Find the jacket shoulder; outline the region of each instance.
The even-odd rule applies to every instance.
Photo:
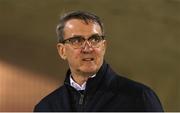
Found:
[[[111,81],[111,86],[110,84],[111,89],[113,89],[119,92],[123,93],[127,95],[131,95],[138,96],[141,94],[142,96],[142,93],[146,93],[147,91],[147,93],[151,92],[154,93],[154,92],[150,87],[138,82],[127,78],[123,76],[119,75],[116,74]]]
[[[122,97],[126,98],[130,101],[135,102],[135,104],[136,108],[141,110],[144,111],[163,111],[163,109],[160,101],[158,97],[154,91],[149,87],[143,84],[129,79],[122,76],[116,75],[115,75],[111,82],[111,86],[109,87],[114,90],[113,92],[121,96]]]
[[[105,75],[105,82],[103,83],[107,84],[105,85],[111,89],[113,89],[117,91],[119,91],[120,89],[120,91],[125,93],[132,94],[140,93],[145,90],[152,90],[149,87],[143,84],[130,79],[120,74],[118,74],[112,70],[110,66],[108,64],[107,69],[107,71]]]

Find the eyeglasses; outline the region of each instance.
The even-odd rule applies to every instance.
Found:
[[[100,43],[103,39],[104,41],[104,36],[101,36],[97,34],[95,34],[91,36],[87,39],[86,39],[82,36],[75,36],[68,39],[62,41],[63,44],[67,43],[72,45],[74,48],[79,49],[77,48],[82,48],[85,42],[88,41],[91,46],[97,48],[100,46]]]

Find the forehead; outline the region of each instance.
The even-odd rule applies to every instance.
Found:
[[[84,20],[76,19],[72,19],[68,21],[67,21],[64,28],[64,38],[71,37],[73,37],[75,35],[90,36],[93,34],[98,34],[102,35],[101,27],[100,27],[98,23],[90,21],[87,22],[87,24]]]

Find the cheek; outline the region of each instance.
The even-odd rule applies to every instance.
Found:
[[[78,51],[74,50],[71,50],[67,51],[67,55],[69,61],[70,60],[76,61],[78,58],[79,60],[80,52],[77,50]]]
[[[102,49],[97,49],[96,52],[96,56],[98,60],[103,60],[105,51]]]

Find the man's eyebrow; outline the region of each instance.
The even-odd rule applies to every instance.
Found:
[[[81,37],[83,38],[83,36],[81,35],[75,35],[73,36],[68,38],[68,39]]]
[[[84,37],[81,35],[74,35],[71,37]]]
[[[89,37],[95,36],[99,36],[99,34],[97,33],[93,34]]]
[[[101,36],[97,33],[91,35],[87,38],[90,38],[94,36]]]
[[[69,38],[73,38],[80,37],[84,38],[86,36],[79,35],[75,35]],[[88,38],[90,37],[100,35],[97,33],[93,34],[91,34]]]

